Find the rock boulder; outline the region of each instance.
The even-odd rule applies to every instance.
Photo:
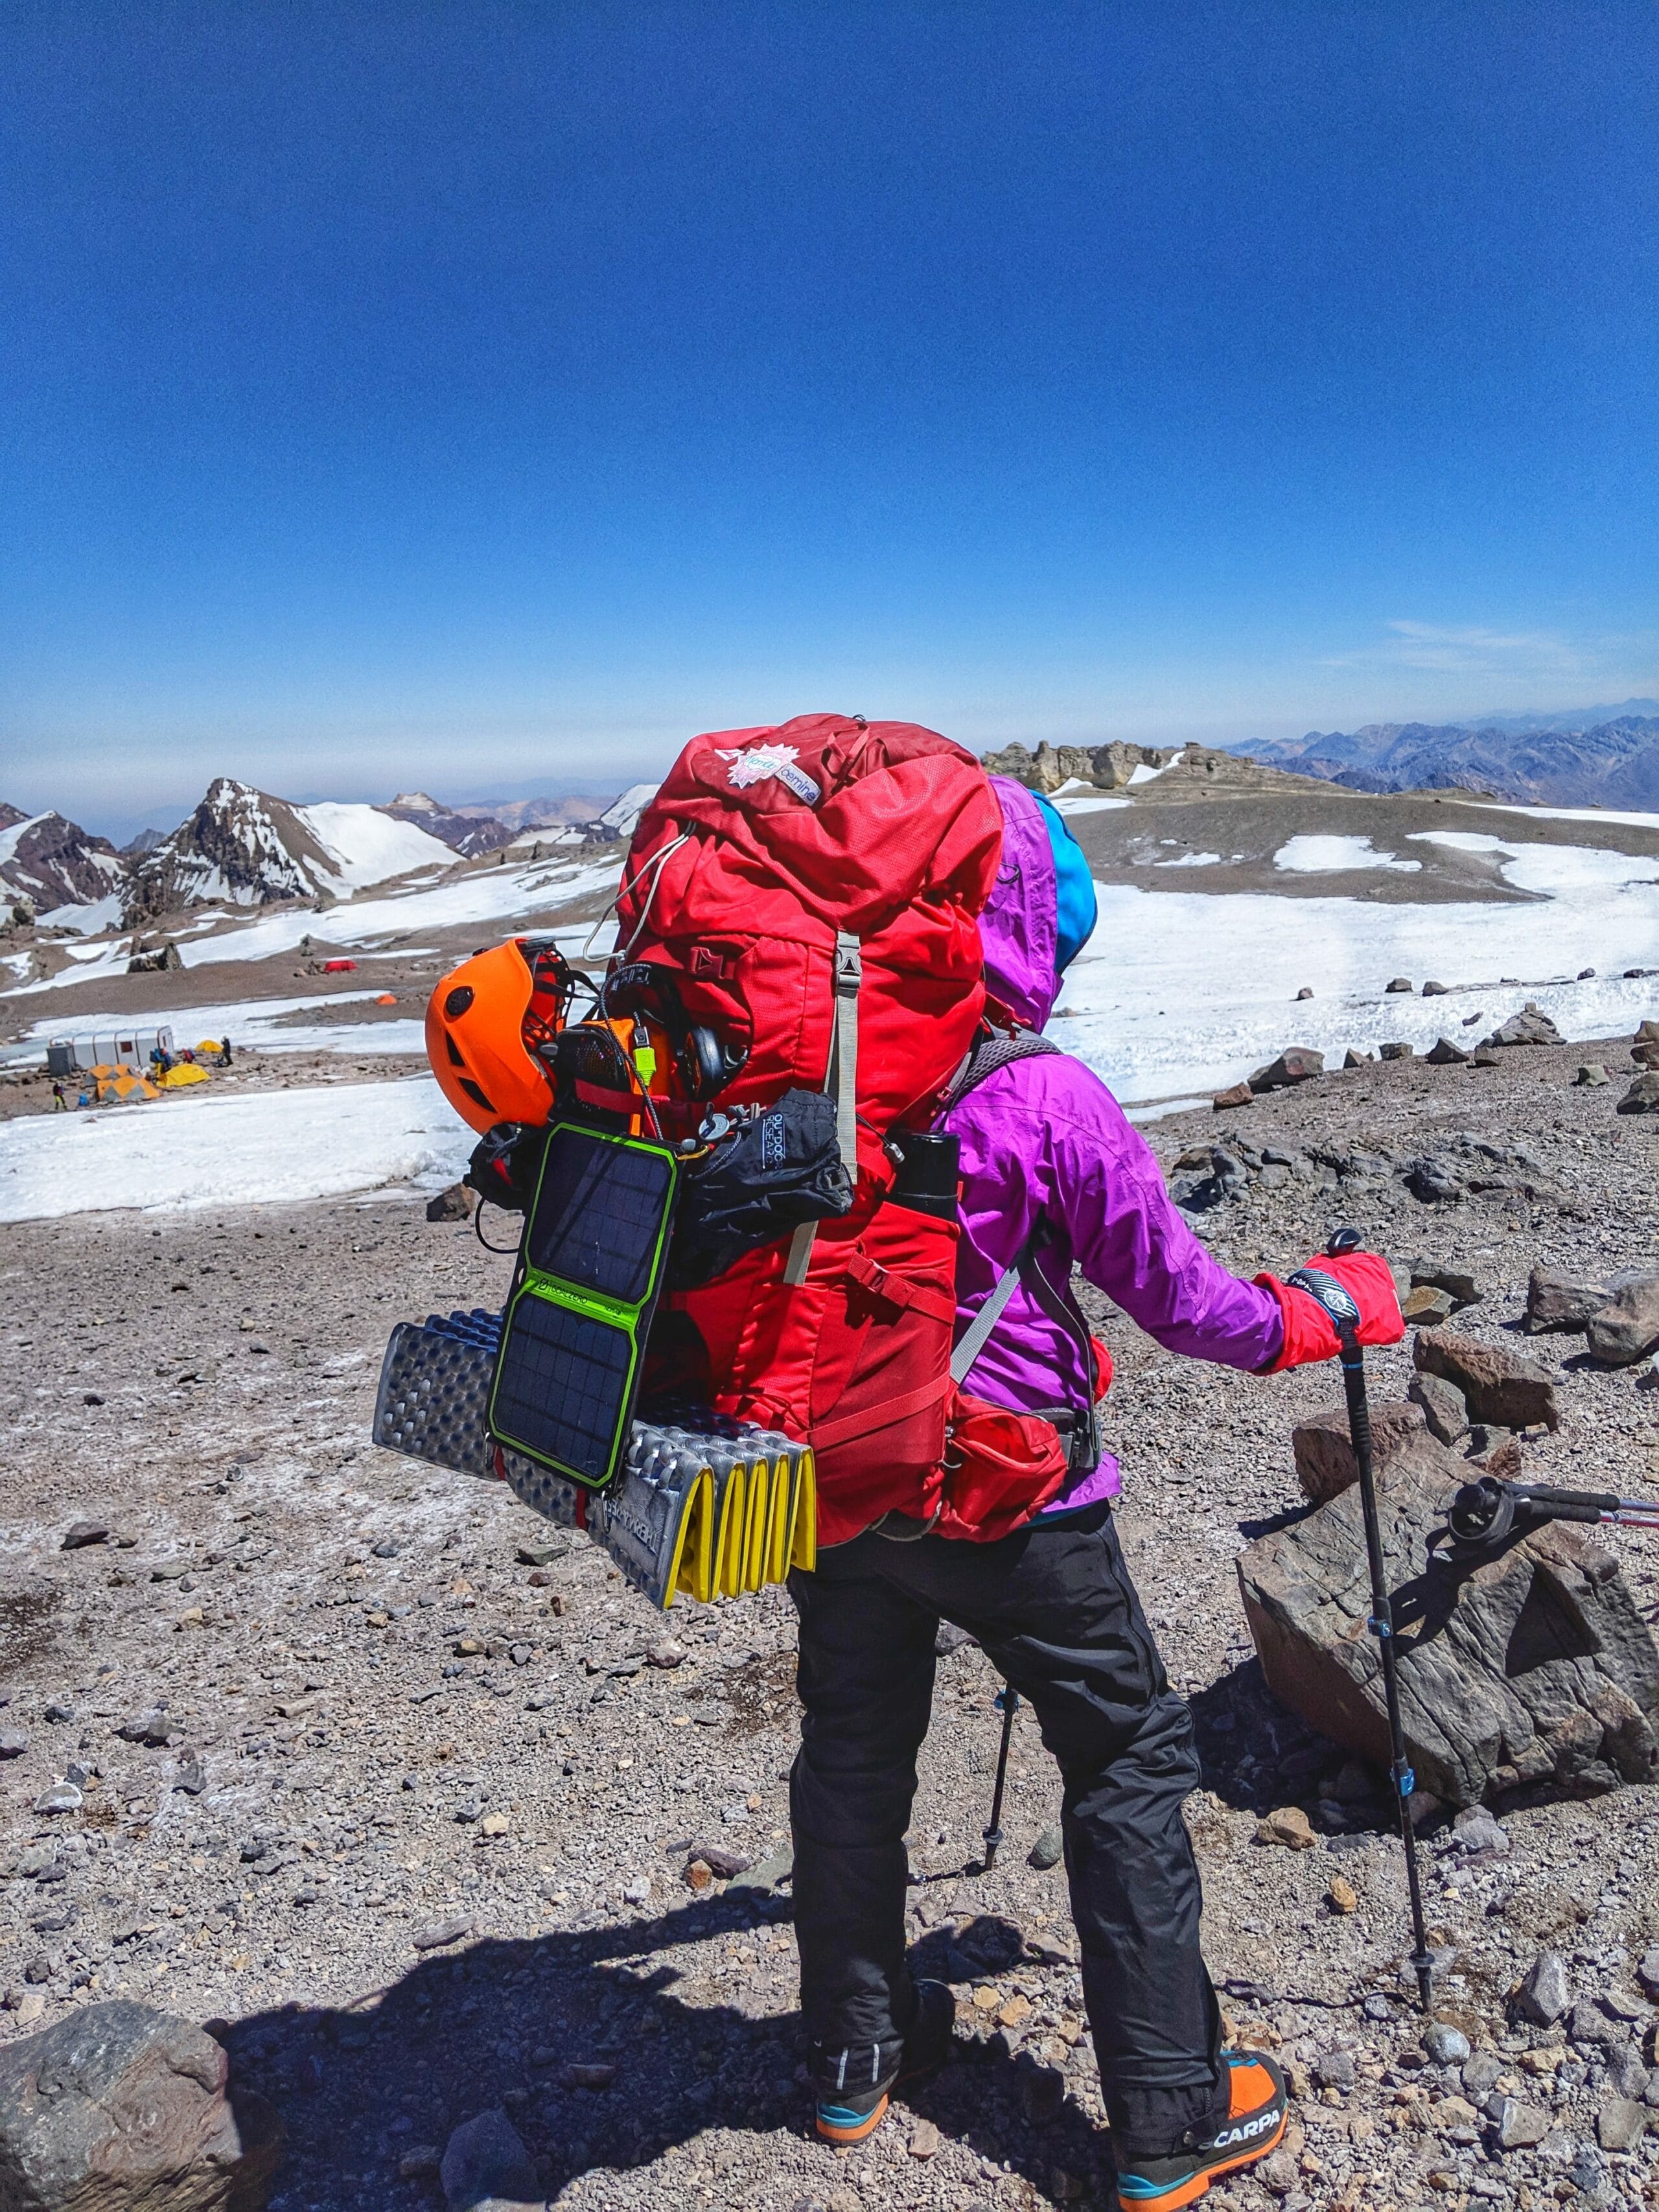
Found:
[[[1614,1109],[1620,1115],[1659,1113],[1659,1070],[1646,1072],[1634,1079]]]
[[[1659,1275],[1626,1283],[1591,1316],[1586,1329],[1587,1349],[1594,1358],[1613,1366],[1635,1364],[1659,1347]]]
[[[1311,1048],[1291,1046],[1280,1054],[1275,1060],[1254,1072],[1247,1080],[1252,1094],[1291,1087],[1322,1075],[1324,1069],[1323,1054]]]
[[[1292,1445],[1297,1477],[1305,1497],[1322,1504],[1343,1492],[1358,1480],[1358,1466],[1351,1443],[1346,1409],[1338,1408],[1317,1415],[1292,1429]],[[1379,1475],[1406,1439],[1423,1431],[1425,1413],[1417,1404],[1401,1401],[1373,1401],[1370,1407],[1374,1467]]]
[[[255,2212],[264,2204],[282,2152],[275,2113],[258,2097],[228,2093],[228,2057],[221,2045],[194,2025],[135,2002],[118,2000],[84,2007],[52,2027],[0,2050],[0,2203],[10,2212],[133,2212],[155,2206],[168,2212]]]
[[[1526,1783],[1547,1782],[1577,1795],[1659,1778],[1659,1650],[1620,1576],[1617,1560],[1573,1524],[1551,1524],[1471,1569],[1445,1558],[1437,1537],[1445,1504],[1468,1472],[1464,1462],[1419,1431],[1391,1457],[1378,1493],[1384,1556],[1398,1623],[1401,1702],[1408,1753],[1423,1789],[1460,1808]],[[1270,1689],[1316,1729],[1375,1765],[1387,1763],[1388,1735],[1376,1638],[1366,1632],[1371,1601],[1358,1489],[1345,1492],[1297,1523],[1257,1540],[1237,1563],[1245,1609]]]
[[[1521,1012],[1510,1017],[1482,1042],[1486,1048],[1538,1045],[1560,1045],[1564,1041],[1554,1022],[1532,1002],[1528,1002]]]
[[[1462,1391],[1474,1421],[1519,1429],[1541,1423],[1553,1433],[1560,1425],[1553,1378],[1542,1365],[1505,1347],[1490,1345],[1445,1328],[1419,1330],[1413,1345],[1413,1364],[1420,1370],[1443,1377]]]

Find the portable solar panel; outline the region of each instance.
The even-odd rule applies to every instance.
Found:
[[[663,1146],[571,1124],[557,1124],[550,1135],[522,1247],[520,1279],[508,1302],[489,1407],[489,1431],[501,1443],[579,1483],[598,1490],[610,1481],[623,1461],[647,1334],[662,1271],[678,1177],[674,1155]]]

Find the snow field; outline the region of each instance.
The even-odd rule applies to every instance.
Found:
[[[0,1223],[118,1208],[160,1211],[343,1195],[398,1183],[437,1189],[458,1178],[476,1141],[428,1076],[393,1082],[307,1088],[249,1097],[166,1097],[153,1103],[17,1118],[0,1123]]]

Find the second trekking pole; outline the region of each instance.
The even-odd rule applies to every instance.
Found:
[[[1018,1693],[1006,1685],[995,1701],[1004,1713],[999,1757],[996,1770],[989,1826],[982,1832],[985,1848],[982,1872],[992,1872],[999,1847],[1002,1840],[1001,1815],[1014,1721],[1019,1701]]]
[[[1338,1336],[1351,1437],[1355,1455],[1369,1566],[1372,1609],[1367,1626],[1378,1642],[1390,1743],[1391,1772],[1405,1858],[1414,1949],[1409,1960],[1416,1978],[1422,2011],[1431,2010],[1433,1958],[1428,1945],[1409,1800],[1414,1790],[1414,1776],[1406,1753],[1401,1710],[1392,1598],[1388,1588],[1375,1485],[1363,1350],[1358,1339],[1359,1309],[1349,1291],[1330,1274],[1307,1267],[1289,1276],[1289,1283],[1315,1298],[1331,1319]],[[1360,1241],[1356,1230],[1340,1228],[1331,1238],[1326,1250],[1334,1257],[1355,1249]]]

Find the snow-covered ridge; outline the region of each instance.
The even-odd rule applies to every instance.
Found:
[[[447,845],[416,824],[366,804],[329,802],[299,807],[228,778],[217,779],[191,817],[137,864],[131,877],[125,906],[128,925],[139,925],[163,913],[210,902],[252,908],[286,899],[349,898],[357,890],[427,867],[447,870],[455,858]]]

